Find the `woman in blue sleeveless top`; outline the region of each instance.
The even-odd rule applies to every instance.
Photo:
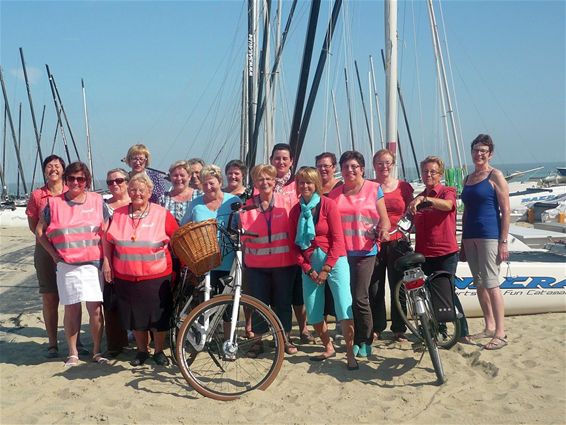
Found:
[[[460,259],[468,262],[484,317],[485,327],[483,331],[470,337],[478,339],[482,338],[491,339],[483,348],[490,350],[499,349],[507,345],[507,341],[504,326],[504,301],[499,286],[499,264],[507,260],[509,255],[507,242],[510,219],[509,192],[507,183],[501,171],[490,166],[489,161],[493,156],[494,145],[490,135],[479,134],[471,145],[472,158],[475,166],[475,171],[466,177],[461,197],[464,204],[462,244]]]

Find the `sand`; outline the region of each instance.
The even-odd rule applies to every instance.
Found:
[[[141,368],[132,368],[128,362],[136,355],[133,347],[105,366],[89,362],[90,356],[83,356],[79,367],[63,368],[63,358],[47,360],[45,356],[47,346],[33,262],[33,236],[25,228],[1,228],[0,233],[0,374],[1,380],[0,423],[105,423],[109,424],[144,423],[287,423],[299,424],[324,423],[374,423],[449,424],[514,423],[566,424],[566,315],[561,313],[508,317],[506,323],[509,345],[499,351],[486,351],[477,346],[459,344],[449,351],[442,351],[441,356],[448,380],[444,386],[434,386],[435,378],[430,358],[414,352],[410,343],[399,343],[386,339],[375,342],[373,356],[368,360],[360,360],[360,371],[346,371],[344,348],[339,348],[337,357],[322,363],[312,363],[307,358],[320,347],[303,345],[296,355],[287,357],[275,382],[265,391],[253,392],[236,401],[222,402],[204,398],[189,387],[176,367],[157,367],[150,361]],[[66,350],[61,311],[59,338],[62,357]],[[90,346],[86,310],[83,315],[83,340]],[[482,319],[470,319],[472,333],[482,330]]]

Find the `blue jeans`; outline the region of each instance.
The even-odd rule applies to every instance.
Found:
[[[452,284],[454,287],[454,276],[456,275],[457,263],[458,265],[459,252],[437,257],[426,257],[426,260],[423,266],[423,271],[427,276],[437,271],[446,271],[452,275]],[[454,299],[455,305],[462,316],[459,320],[461,328],[461,337],[469,336],[469,331],[467,322],[463,308],[457,295],[454,295]]]

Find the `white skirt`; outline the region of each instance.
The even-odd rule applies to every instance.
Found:
[[[69,305],[79,303],[83,301],[94,302],[102,302],[103,298],[101,274],[96,266],[88,264],[86,265],[73,265],[62,262],[57,262],[57,284],[60,302],[63,305]]]

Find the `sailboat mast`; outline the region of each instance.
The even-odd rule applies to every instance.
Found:
[[[7,132],[7,108],[5,104],[4,110],[3,133],[3,137],[2,160],[2,168],[1,172],[2,184],[2,200],[6,199],[7,195],[7,187],[5,179],[6,161],[6,142],[7,136],[6,138]]]
[[[15,149],[17,158],[18,166],[18,170],[22,177],[22,180],[24,191],[27,195],[28,192],[24,177],[23,168],[20,155],[20,151],[17,143],[15,131],[11,113],[8,101],[8,98],[4,80],[2,68],[0,65],[0,81],[2,88],[3,96],[5,104],[8,120]]]
[[[47,64],[46,65],[46,70],[50,84],[50,87],[55,108],[57,115],[57,126],[61,133],[64,145],[67,160],[70,165],[71,161],[72,163],[69,151],[63,123],[61,119],[61,110],[58,104],[55,92],[54,85],[53,77],[51,73]],[[53,144],[55,143],[56,133],[55,136]]]
[[[381,146],[382,150],[385,147],[383,129],[380,108],[379,103],[379,99],[375,77],[375,74],[373,61],[373,57],[370,55],[369,60],[370,58],[370,63],[372,80],[372,84],[375,101],[376,107],[376,111],[378,122]]]
[[[86,98],[86,93],[84,81],[81,77],[81,82],[82,90],[85,124],[86,140],[87,152],[87,156],[92,177],[92,190],[95,190],[95,182],[93,165],[92,154],[92,150],[90,138],[90,133],[88,117]]]
[[[38,152],[41,163],[43,163],[43,156],[40,143],[40,136],[37,125],[36,120],[32,99],[30,86],[26,67],[23,52],[23,50],[20,46],[19,50],[24,76],[28,98],[32,120],[36,140],[37,148]],[[45,176],[44,179],[45,182]]]
[[[335,123],[337,135],[338,148],[339,156],[343,155],[342,154],[342,147],[338,117],[336,106],[336,103],[334,90],[331,90],[331,94],[333,109],[333,111]]]
[[[18,147],[21,152],[21,134],[22,108],[22,104],[20,101],[19,105],[18,116]],[[17,180],[17,188],[16,195],[19,200],[20,196],[20,174],[18,171]],[[21,176],[23,181],[23,173]]]
[[[445,120],[449,120],[450,125],[449,127],[453,142],[456,147],[457,158],[459,167],[462,167],[462,161],[459,147],[460,145],[457,134],[452,104],[447,79],[442,50],[440,43],[434,8],[432,0],[427,1],[431,24],[431,28],[437,61],[437,70],[439,73],[439,79],[445,99],[445,103],[443,102],[445,116]],[[448,122],[446,124],[448,133]],[[450,143],[450,138],[447,142]]]
[[[448,126],[448,115],[446,103],[445,88],[444,84],[442,82],[442,75],[440,63],[441,51],[437,31],[436,23],[434,15],[434,11],[431,1],[427,1],[427,5],[429,14],[429,18],[432,37],[433,47],[435,55],[435,63],[437,72],[438,84],[440,95],[440,100],[442,111],[442,120],[444,128],[450,163],[450,168],[454,168],[454,164],[450,134]]]
[[[254,109],[253,104],[255,97],[255,65],[256,47],[255,43],[256,23],[255,18],[256,0],[248,0],[248,41],[247,64],[247,119],[248,123],[246,148],[245,150],[247,155],[246,162],[249,169],[255,165],[255,156],[256,148],[252,146],[251,139],[252,138],[255,124],[254,117]]]
[[[350,93],[349,89],[348,80],[347,70],[345,66],[344,70],[345,84],[345,85],[347,101],[349,117],[349,124],[351,140],[351,146],[352,150],[355,150],[355,142],[354,138],[353,121],[351,103]]]
[[[39,151],[36,151],[32,176],[31,188],[32,192],[35,184],[35,179],[37,167],[37,163],[39,158]],[[41,119],[40,124],[39,132],[40,140],[41,141],[45,115],[46,105],[44,104],[43,106]],[[43,176],[43,169],[41,173]],[[43,164],[43,160],[41,164],[42,165]]]
[[[397,0],[385,0],[385,60],[386,82],[386,147],[393,152],[397,153],[397,91],[396,93],[397,85]]]
[[[374,149],[373,144],[373,140],[369,123],[367,111],[363,94],[363,91],[360,78],[358,65],[356,59],[354,62],[356,74],[360,95],[365,121],[366,127],[368,134],[370,148],[371,156],[373,159]]]

